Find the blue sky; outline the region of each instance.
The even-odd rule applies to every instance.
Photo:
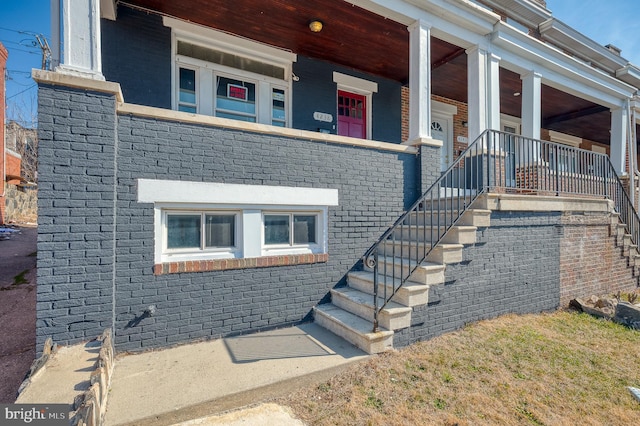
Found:
[[[40,48],[35,45],[35,34],[42,34],[50,40],[50,20],[49,16],[50,0],[0,0],[0,40],[9,51],[7,91],[8,119],[17,118],[18,113],[29,120],[36,112],[36,87],[30,76],[30,69],[40,67],[42,58]],[[622,56],[636,65],[640,66],[640,6],[639,0],[547,0],[547,6],[554,14],[556,18],[573,27],[602,45],[611,43],[622,50]]]
[[[547,8],[553,12],[554,17],[576,29],[590,38],[602,45],[612,44],[621,49],[623,57],[636,65],[640,67],[640,1],[636,0],[547,0]]]

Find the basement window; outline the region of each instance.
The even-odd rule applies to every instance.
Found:
[[[154,203],[155,264],[201,260],[255,258],[286,255],[316,255],[328,253],[328,207],[338,205],[338,193],[337,189],[287,187],[138,179],[138,203]]]
[[[318,213],[308,212],[303,212],[299,213],[267,213],[263,214],[264,242],[265,247],[293,247],[317,244],[318,224]]]

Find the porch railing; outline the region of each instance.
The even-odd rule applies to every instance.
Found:
[[[363,256],[364,264],[374,271],[374,331],[378,330],[378,316],[397,292],[426,260],[429,255],[480,195],[486,192],[581,196],[612,199],[635,245],[640,241],[640,219],[608,157],[602,154],[498,131],[489,130],[482,133],[433,184],[380,238]]]

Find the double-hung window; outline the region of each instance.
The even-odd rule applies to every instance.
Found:
[[[209,29],[164,17],[164,24],[173,28],[174,50],[174,83],[173,108],[181,111],[237,120],[287,127],[291,125],[291,86],[292,64],[296,59],[296,55],[286,51]]]

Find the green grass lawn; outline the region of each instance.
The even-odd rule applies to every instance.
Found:
[[[300,419],[311,425],[585,425],[640,425],[640,403],[632,397],[626,386],[640,387],[640,332],[581,313],[560,311],[550,314],[516,316],[510,315],[469,325],[461,330],[393,352],[380,355],[352,366],[347,372],[317,386],[299,391],[278,403],[289,406]]]

